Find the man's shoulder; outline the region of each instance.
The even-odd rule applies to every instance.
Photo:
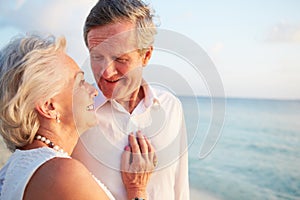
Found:
[[[174,94],[172,92],[165,90],[167,89],[158,88],[160,87],[151,86],[152,91],[155,93],[155,98],[157,98],[160,103],[164,103],[166,102],[176,104],[180,106],[181,106],[181,102],[179,98]]]

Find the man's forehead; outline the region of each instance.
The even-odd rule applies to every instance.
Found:
[[[118,53],[122,53],[129,52],[133,51],[137,49],[137,43],[136,38],[132,36],[122,35],[118,35],[113,37],[105,39],[102,38],[101,40],[100,36],[96,41],[95,39],[90,41],[89,50],[92,52],[97,52]]]
[[[102,26],[95,27],[90,30],[87,35],[88,44],[90,49],[95,46],[105,41],[107,43],[117,43],[121,42],[123,43],[126,41],[135,41],[136,39],[136,32],[135,25],[131,23],[127,22],[123,22],[125,23],[118,23],[110,24]]]

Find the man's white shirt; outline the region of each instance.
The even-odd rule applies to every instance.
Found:
[[[100,95],[96,101],[97,108],[98,126],[93,128],[86,132],[80,137],[80,141],[74,150],[73,157],[84,163],[91,173],[104,183],[112,193],[116,199],[121,200],[127,199],[125,188],[122,182],[120,171],[121,155],[128,144],[128,136],[131,132],[135,133],[139,130],[150,140],[155,149],[158,162],[155,172],[151,176],[150,181],[147,187],[148,200],[164,199],[189,200],[188,167],[187,138],[183,112],[181,103],[175,96],[168,92],[154,88],[144,83],[143,86],[145,97],[138,105],[131,114],[124,109],[119,103],[114,100],[109,100]]]

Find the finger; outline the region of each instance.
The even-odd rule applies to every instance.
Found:
[[[154,170],[155,166],[156,167],[158,163],[157,157],[155,153],[155,149],[148,138],[145,137],[145,140],[148,146],[148,153],[149,163],[147,168],[149,172]]]
[[[128,146],[126,146],[124,150],[126,150],[122,153],[121,164],[121,171],[123,171],[128,172],[130,165],[130,164],[131,148]]]
[[[131,147],[132,152],[134,155],[142,153],[140,151],[140,150],[137,140],[132,133],[129,135],[129,143]]]
[[[148,148],[148,152],[151,153],[151,152],[155,152],[155,150],[149,139],[145,136],[144,137],[144,138]]]
[[[146,140],[145,142],[145,138],[142,134],[141,131],[138,131],[137,134],[139,146],[140,149],[142,154],[144,155],[148,153],[148,146]]]
[[[146,145],[147,143],[148,151],[148,157],[150,161],[153,161],[154,156],[155,152],[155,149],[154,148],[147,137],[143,137],[145,138]]]

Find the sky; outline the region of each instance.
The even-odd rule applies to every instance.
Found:
[[[300,0],[267,0],[263,1],[257,0],[248,1],[236,0],[213,0],[209,1],[199,0],[146,0],[154,8],[156,15],[156,21],[161,29],[167,29],[183,35],[200,46],[207,54],[212,61],[220,77],[227,97],[282,99],[300,99]],[[0,44],[1,48],[14,36],[20,33],[35,31],[54,34],[58,36],[62,35],[66,37],[68,45],[68,53],[79,65],[83,64],[88,56],[88,52],[83,41],[82,30],[86,16],[97,0],[17,0],[0,0]],[[179,60],[172,63],[173,67],[178,69],[182,67]],[[200,85],[203,80],[198,83],[191,83],[195,89]],[[155,63],[159,59],[154,57]]]

